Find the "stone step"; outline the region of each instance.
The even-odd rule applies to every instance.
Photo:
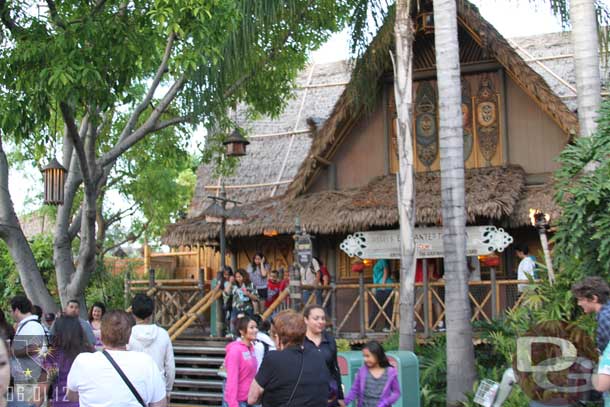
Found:
[[[181,354],[186,353],[191,354],[193,353],[210,355],[208,354],[220,355],[224,356],[225,352],[225,347],[219,347],[203,345],[199,346],[195,345],[196,346],[182,345],[173,345],[174,354]]]
[[[202,388],[213,389],[218,391],[222,391],[222,378],[218,377],[219,380],[211,380],[189,379],[185,379],[181,378],[175,379],[174,384],[174,389],[178,388],[187,387],[190,389],[198,388]]]

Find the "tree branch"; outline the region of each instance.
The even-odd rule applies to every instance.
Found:
[[[57,11],[57,8],[54,0],[46,0],[47,5],[52,19],[59,28],[65,29],[66,27],[65,23],[61,20]]]
[[[180,117],[176,117],[160,122],[157,123],[152,131],[155,132],[177,124],[189,123],[192,120],[188,117],[184,116]]]
[[[120,142],[130,135],[135,127],[142,112],[147,109],[153,97],[155,92],[159,85],[163,76],[167,71],[168,66],[171,53],[176,36],[176,34],[172,32],[168,38],[164,54],[148,91],[144,98],[134,111],[122,132],[118,142]]]
[[[68,134],[71,139],[79,160],[81,173],[85,186],[92,189],[94,186],[89,169],[84,145],[76,126],[74,117],[70,108],[65,102],[60,102],[60,109],[68,130]]]
[[[97,0],[95,5],[91,14],[92,16],[96,14],[102,10],[105,5],[106,1],[107,0]]]
[[[68,233],[69,237],[71,241],[77,236],[79,231],[80,231],[81,226],[82,214],[82,207],[81,207],[74,216],[72,224],[69,226]]]
[[[113,245],[102,250],[102,257],[107,253],[121,246],[126,243],[135,241],[141,237],[144,231],[144,227],[136,234],[129,234],[123,241],[116,243]]]
[[[0,19],[7,29],[14,34],[19,32],[23,32],[23,28],[18,25],[13,18],[9,15],[9,11],[7,5],[7,0],[0,0]]]
[[[105,167],[110,164],[126,151],[143,138],[155,130],[155,127],[160,117],[165,111],[174,99],[186,81],[186,77],[184,74],[175,82],[158,105],[157,106],[143,125],[116,145],[108,152],[98,159],[98,165]]]

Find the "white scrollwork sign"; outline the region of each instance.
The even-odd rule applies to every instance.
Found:
[[[348,236],[339,246],[350,257],[374,259],[393,259],[400,258],[400,239],[399,230],[385,230],[387,231],[358,232]],[[467,256],[473,256],[490,254],[495,251],[501,252],[513,242],[513,238],[501,228],[493,226],[473,226],[466,228],[467,240]],[[443,257],[444,253],[443,244],[443,230],[439,227],[415,228],[414,235],[416,254],[416,258],[434,258]]]

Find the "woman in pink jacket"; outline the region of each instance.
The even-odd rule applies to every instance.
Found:
[[[253,343],[256,339],[258,329],[255,321],[246,316],[237,320],[236,327],[241,337],[226,346],[226,354],[224,363],[226,372],[226,380],[223,399],[223,407],[247,407],[248,392],[251,384],[256,374],[257,366]]]

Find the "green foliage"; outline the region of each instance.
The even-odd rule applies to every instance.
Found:
[[[340,352],[346,352],[351,350],[351,347],[349,342],[347,339],[343,339],[340,338],[336,339],[337,350]]]
[[[107,310],[118,309],[126,309],[128,305],[124,303],[124,285],[125,273],[130,271],[114,275],[107,270],[104,266],[98,265],[96,271],[92,276],[90,283],[86,290],[86,300],[89,307],[95,302],[103,302],[106,306]]]
[[[12,258],[5,243],[0,240],[0,307],[4,310],[10,309],[9,304],[10,300],[13,296],[23,292],[18,273]],[[40,235],[33,238],[30,243],[35,258],[39,266],[43,280],[52,292],[56,290],[55,272],[53,262],[53,244],[51,235]]]
[[[568,145],[560,155],[561,168],[556,172],[556,201],[561,206],[562,214],[557,225],[558,230],[554,238],[554,262],[559,266],[561,275],[567,274],[571,280],[577,280],[587,275],[598,275],[608,278],[610,269],[610,213],[608,209],[610,204],[610,159],[610,105],[607,101],[602,104],[597,133],[592,137],[576,139],[573,145]],[[596,163],[596,168],[588,172],[586,167],[588,163]]]

